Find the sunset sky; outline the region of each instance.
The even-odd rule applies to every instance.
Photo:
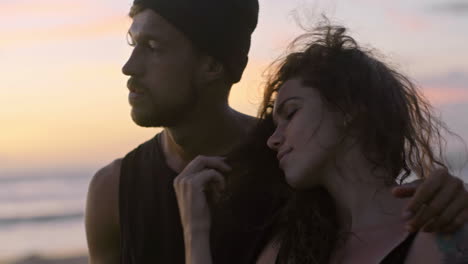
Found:
[[[8,171],[47,169],[87,168],[96,169],[123,155],[153,135],[157,130],[137,127],[130,119],[127,98],[126,78],[120,71],[131,51],[126,42],[125,36],[131,21],[126,15],[131,5],[130,0],[0,0],[0,73],[0,175]],[[234,87],[231,97],[232,106],[244,112],[255,115],[261,92],[262,73],[268,64],[280,55],[289,42],[301,32],[296,22],[298,17],[304,24],[313,24],[323,12],[332,20],[349,27],[353,36],[361,43],[376,48],[392,63],[411,76],[441,113],[450,128],[467,140],[468,132],[468,2],[464,0],[395,0],[391,1],[375,0],[326,0],[321,1],[303,0],[260,0],[261,8],[259,26],[254,36],[249,65],[242,82]]]

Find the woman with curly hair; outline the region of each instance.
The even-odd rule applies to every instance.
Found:
[[[327,25],[297,39],[295,43],[296,50],[280,61],[268,83],[260,113],[261,121],[250,142],[226,160],[239,170],[233,171],[224,163],[211,162],[211,172],[200,176],[226,185],[221,205],[231,213],[233,225],[247,226],[250,213],[246,207],[250,206],[254,210],[263,210],[261,204],[281,204],[280,208],[262,214],[271,216],[269,223],[263,223],[263,237],[252,254],[252,261],[259,263],[430,263],[468,264],[468,228],[464,227],[454,234],[445,236],[414,231],[400,216],[408,201],[393,197],[392,190],[411,175],[423,178],[430,172],[445,167],[442,158],[442,132],[446,130],[444,124],[433,115],[431,107],[410,80],[378,59],[371,51],[362,48],[346,32],[346,28]],[[452,220],[465,221],[466,211],[457,210],[467,199],[466,194],[454,198],[444,215],[426,225],[425,230],[441,230],[440,226]],[[206,233],[203,239],[185,243],[200,245],[185,253],[193,257],[193,263],[198,259],[209,258],[209,249],[204,246],[209,237]],[[179,201],[187,197],[187,182],[177,178],[175,183]],[[207,205],[202,208],[190,208],[185,204],[181,209],[181,217],[189,210],[200,212],[200,218],[206,219]],[[219,172],[231,172],[226,182]],[[266,138],[270,151],[263,148]],[[210,225],[208,220],[194,222]]]

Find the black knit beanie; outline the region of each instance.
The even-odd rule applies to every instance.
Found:
[[[257,26],[259,7],[258,0],[135,0],[134,4],[139,5],[145,8],[150,8],[163,17],[187,36],[197,48],[221,61],[228,72],[232,83],[238,83],[248,62],[248,53],[250,49],[251,39],[251,35]]]

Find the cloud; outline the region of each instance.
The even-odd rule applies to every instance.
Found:
[[[428,98],[431,103],[438,105],[452,104],[459,103],[464,103],[468,102],[468,89],[456,89],[445,87],[424,87],[423,90],[424,95]]]
[[[24,47],[51,41],[72,40],[76,40],[92,38],[111,34],[124,35],[130,24],[130,21],[125,12],[117,12],[106,7],[101,3],[97,4],[87,0],[80,1],[70,0],[45,0],[41,1],[31,0],[16,0],[8,1],[2,0],[0,3],[0,29],[4,37],[0,39],[0,48],[8,47],[11,48],[18,46]]]
[[[52,0],[47,0],[45,1],[15,1],[0,3],[0,17],[5,18],[5,17],[32,16],[36,16],[40,13],[42,16],[49,15],[55,15],[58,13],[65,13],[69,15],[71,13],[75,14],[89,7],[90,6],[84,2],[86,1],[74,1]]]
[[[23,46],[52,41],[71,40],[83,39],[112,34],[125,34],[126,31],[130,23],[128,18],[122,14],[118,16],[115,16],[84,23],[59,25],[52,27],[47,27],[33,28],[25,30],[16,30],[11,32],[7,32],[8,38],[2,39],[0,41],[0,48],[10,47],[18,45]]]
[[[445,13],[457,15],[468,14],[468,2],[464,1],[452,1],[446,3],[431,5],[430,9],[435,12]]]
[[[468,90],[468,73],[461,70],[454,70],[456,71],[445,72],[447,73],[431,76],[427,76],[420,78],[420,83],[431,86],[441,86]]]
[[[399,25],[402,29],[413,32],[418,32],[423,31],[429,29],[433,27],[433,25],[430,20],[423,16],[412,13],[407,12],[393,8],[388,8],[385,12],[386,15],[392,23]]]
[[[440,105],[443,104],[464,103],[468,103],[468,72],[458,71],[453,71],[442,74],[433,76],[429,76],[421,78],[419,82],[422,88],[423,92],[426,96],[432,103]]]

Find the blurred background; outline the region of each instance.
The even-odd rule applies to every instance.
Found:
[[[130,108],[127,101],[126,77],[121,74],[121,69],[132,49],[127,45],[125,36],[131,21],[126,15],[131,5],[132,0],[0,0],[0,246],[0,262],[34,255],[55,256],[86,255],[86,245],[83,216],[87,186],[94,173],[101,167],[122,156],[154,135],[159,129],[138,128],[130,119]],[[464,0],[392,0],[323,0],[260,0],[261,9],[258,29],[254,35],[250,61],[242,82],[233,88],[230,100],[234,108],[254,116],[261,97],[262,75],[267,66],[283,52],[288,43],[302,32],[296,22],[298,17],[306,25],[316,22],[322,13],[351,29],[351,33],[360,43],[376,48],[393,64],[409,75],[421,88],[450,128],[464,139],[468,139],[468,48],[468,2]],[[449,141],[448,158],[455,169],[454,173],[468,180],[468,171],[462,168],[465,149],[459,141]],[[37,258],[28,258],[24,263],[39,263]]]

